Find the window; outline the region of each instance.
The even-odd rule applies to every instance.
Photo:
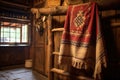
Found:
[[[23,23],[25,24],[20,23],[6,22],[1,22],[0,29],[0,43],[3,44],[28,44],[29,42],[29,36],[28,31],[29,33],[29,28],[28,24]]]

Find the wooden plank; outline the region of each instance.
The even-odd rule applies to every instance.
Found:
[[[116,36],[116,46],[117,46],[117,50],[118,50],[118,56],[119,56],[119,58],[120,58],[120,28],[117,28],[117,30],[116,30],[116,35],[115,35]],[[120,60],[120,59],[119,59]]]
[[[120,27],[120,22],[115,22],[110,24],[112,25],[110,26],[115,27]]]
[[[45,74],[45,55],[43,54],[45,54],[44,50],[44,46],[42,47],[35,47],[36,52],[35,50],[35,52],[34,65],[33,64],[34,68],[34,69],[43,74]]]

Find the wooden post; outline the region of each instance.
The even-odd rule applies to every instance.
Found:
[[[53,80],[53,73],[51,72],[52,64],[52,56],[53,48],[52,35],[52,30],[51,32],[52,28],[52,16],[50,15],[49,14],[47,22],[48,26],[48,52],[49,58],[48,56],[49,60],[48,58],[49,62],[48,65],[49,63],[48,76],[48,80]]]

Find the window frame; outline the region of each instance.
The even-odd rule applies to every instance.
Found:
[[[30,38],[31,35],[30,34],[31,33],[31,30],[30,30],[31,28],[30,27],[31,25],[30,25],[30,20],[25,20],[25,19],[7,18],[7,17],[0,17],[0,37],[1,37],[1,27],[3,27],[3,26],[1,26],[1,22],[11,22],[11,23],[18,23],[21,24],[21,27],[22,25],[28,25],[28,27],[27,27],[27,36],[28,38],[27,38],[28,39],[27,42],[22,42],[20,41],[20,43],[14,42],[13,43],[12,42],[1,42],[1,40],[0,40],[0,46],[29,46],[30,45],[30,39],[32,39]],[[21,29],[21,34],[22,34],[22,29]],[[22,39],[22,35],[20,37]],[[7,18],[7,19],[6,18]],[[5,26],[4,26],[5,27]],[[10,26],[9,27],[10,27]],[[16,27],[17,28],[17,27]],[[21,28],[22,28],[22,27]]]

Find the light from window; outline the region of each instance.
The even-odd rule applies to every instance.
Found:
[[[10,22],[1,22],[0,31],[0,43],[2,44],[6,44],[19,43],[17,44],[22,43],[28,43],[28,38],[29,40],[28,35],[28,24],[13,23]]]

